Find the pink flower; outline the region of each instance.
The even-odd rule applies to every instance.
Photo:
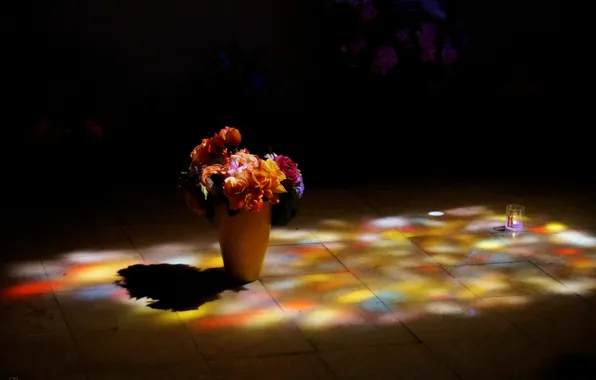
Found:
[[[396,65],[399,61],[395,50],[391,47],[387,47],[385,46],[378,49],[371,69],[373,73],[378,74],[383,76]]]
[[[359,18],[361,22],[370,22],[375,20],[378,14],[378,12],[374,6],[369,0],[358,5],[358,10]]]
[[[288,182],[293,186],[297,185],[301,179],[301,174],[296,163],[293,162],[289,157],[285,156],[275,156],[274,160],[280,169],[285,175]]]

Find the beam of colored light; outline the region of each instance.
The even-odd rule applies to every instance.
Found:
[[[543,227],[550,233],[555,233],[564,231],[568,229],[565,225],[558,223],[549,223]]]
[[[237,326],[241,326],[249,322],[251,318],[254,318],[254,316],[248,315],[241,315],[222,315],[206,317],[199,320],[195,322],[190,324],[191,327],[202,329],[224,328]]]
[[[374,295],[368,290],[358,290],[338,297],[337,301],[341,303],[358,303],[374,297]]]
[[[28,296],[52,292],[56,286],[60,286],[59,282],[52,283],[48,281],[39,281],[35,282],[31,282],[17,285],[6,289],[2,292],[2,296],[7,298],[11,297],[15,297]]]
[[[555,252],[556,254],[566,256],[571,255],[575,255],[581,253],[581,250],[576,248],[558,248],[560,249],[556,249]]]
[[[301,311],[305,310],[312,309],[318,306],[318,304],[314,302],[304,300],[306,301],[292,301],[284,303],[284,308],[289,311]]]

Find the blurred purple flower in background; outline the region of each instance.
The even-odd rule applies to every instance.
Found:
[[[441,54],[442,54],[442,60],[443,64],[448,65],[455,63],[458,59],[458,53],[456,49],[454,49],[450,41],[446,41],[443,46]]]
[[[378,47],[375,57],[371,70],[373,73],[384,76],[388,73],[389,70],[396,66],[399,61],[395,50],[391,47],[386,46]]]
[[[342,47],[342,51],[349,54],[353,55],[357,55],[366,46],[366,42],[363,37],[358,37],[348,42]]]
[[[400,28],[396,33],[396,39],[399,46],[400,47],[404,49],[408,49],[413,47],[412,35],[410,29],[408,28]]]
[[[434,62],[437,57],[437,50],[435,45],[436,41],[436,23],[429,21],[425,21],[421,23],[419,32],[417,32],[418,40],[420,47],[420,60],[423,62]]]
[[[358,12],[359,18],[361,22],[371,22],[375,20],[378,14],[378,12],[370,0],[363,2],[358,5]]]

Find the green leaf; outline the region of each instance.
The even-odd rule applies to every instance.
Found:
[[[202,184],[199,184],[201,191],[205,199],[206,201],[209,195],[207,188]]]

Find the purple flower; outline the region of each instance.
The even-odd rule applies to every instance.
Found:
[[[303,196],[305,188],[303,178],[301,177],[300,176],[295,187],[295,190],[299,198],[300,198]]]

